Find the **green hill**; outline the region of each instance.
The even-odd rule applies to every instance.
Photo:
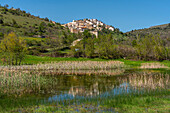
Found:
[[[19,9],[9,9],[2,7],[0,7],[0,32],[4,34],[12,31],[21,36],[39,37],[40,37],[39,35],[43,36],[44,37],[55,37],[60,35],[64,32],[67,34],[69,34],[68,29],[67,29],[63,27],[58,23],[52,22],[54,21],[49,21],[49,19],[47,18],[39,18],[38,16],[34,16],[29,13],[26,13],[26,11],[23,11]]]
[[[87,28],[84,32],[80,33],[81,32],[75,33],[71,33],[68,27],[63,27],[60,23],[56,23],[52,21],[47,18],[41,18],[37,16],[32,15],[21,10],[12,8],[10,9],[0,6],[0,42],[4,35],[9,33],[14,32],[18,36],[26,40],[28,47],[28,55],[44,56],[59,57],[82,57],[93,58],[114,59],[118,59],[120,58],[138,60],[170,60],[170,24],[163,25],[151,27],[146,29],[134,30],[130,32],[125,33],[121,32],[118,28],[115,28],[114,31],[104,28],[100,31],[98,31],[98,37],[92,34]],[[78,39],[79,40],[74,47],[72,43]],[[136,37],[140,36],[140,38]]]
[[[29,54],[42,55],[46,55],[54,53],[54,54],[60,49],[68,48],[74,40],[75,40],[79,37],[78,34],[74,34],[70,32],[68,28],[61,26],[61,24],[48,19],[49,18],[41,18],[38,16],[31,15],[31,14],[21,10],[18,8],[19,9],[9,8],[11,9],[4,7],[0,6],[0,41],[4,36],[4,35],[9,33],[12,32],[13,32],[22,38],[26,40],[29,47]]]
[[[170,39],[170,22],[169,24],[165,24],[156,26],[153,26],[149,28],[141,29],[137,30],[133,30],[129,32],[125,33],[130,37],[136,37],[140,35],[140,36],[144,36],[148,34],[156,35],[156,34],[160,35],[160,37],[164,39],[164,38],[169,39]]]

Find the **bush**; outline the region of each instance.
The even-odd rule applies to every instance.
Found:
[[[4,37],[4,35],[1,31],[0,33],[0,37]]]
[[[29,50],[28,53],[30,55],[34,55],[39,56],[40,54],[41,53],[37,50]]]
[[[2,18],[0,18],[0,24],[3,24],[4,23]]]

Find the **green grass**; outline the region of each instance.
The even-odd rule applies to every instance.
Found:
[[[164,92],[159,92],[153,93],[153,92],[145,94],[127,95],[121,95],[113,97],[114,96],[111,97],[91,99],[87,100],[88,99],[83,100],[83,99],[78,100],[79,102],[79,104],[74,104],[73,105],[74,101],[70,103],[67,100],[63,106],[63,102],[59,103],[54,103],[56,102],[45,104],[35,104],[31,106],[31,104],[27,104],[27,106],[25,107],[13,108],[13,112],[21,111],[24,112],[36,112],[38,113],[59,112],[63,113],[68,112],[78,112],[76,111],[83,112],[106,112],[110,113],[116,111],[114,112],[127,113],[156,113],[154,112],[168,113],[170,110],[170,99],[169,97],[170,91],[162,91]]]
[[[136,67],[141,66],[142,63],[160,63],[165,65],[166,66],[170,67],[170,61],[164,60],[166,61],[159,62],[161,61],[136,61],[130,60],[118,59],[118,61],[121,61],[125,63],[125,65],[129,65],[133,67]]]
[[[38,24],[38,26],[41,22],[50,23],[43,20],[37,19],[35,19],[30,17],[26,17],[22,16],[12,15],[11,13],[7,12],[7,14],[0,14],[3,15],[4,19],[5,24],[6,23],[8,23],[12,22],[12,19],[16,20],[16,21],[19,25],[23,25],[27,27],[31,26],[35,24]]]
[[[67,58],[63,57],[43,57],[37,56],[27,55],[23,63],[26,64],[31,64],[29,65],[33,64],[44,63],[51,62],[66,61],[109,61],[107,60],[97,58],[93,59],[87,58],[75,58],[71,57],[69,58],[65,57]]]
[[[40,41],[45,40],[45,38],[41,38],[33,37],[19,37],[25,40],[32,41]]]
[[[22,64],[26,64],[30,65],[42,63],[54,62],[65,61],[112,61],[110,60],[97,58],[91,59],[93,58],[85,58],[79,57],[81,58],[69,57],[45,57],[37,56],[27,55],[22,63]],[[168,61],[166,60],[161,62],[157,61],[135,61],[129,60],[119,59],[115,59],[115,61],[121,61],[125,63],[125,65],[127,65],[133,68],[135,68],[141,66],[142,63],[160,63],[165,65],[166,66],[170,67],[170,61]],[[1,60],[0,63],[2,63]]]
[[[65,49],[67,50],[59,51],[61,53],[68,53],[72,50],[68,49]]]
[[[64,57],[60,58],[60,57],[55,58],[57,57],[45,57],[35,56],[27,55],[23,63],[26,64],[35,64],[42,63],[51,62],[66,61],[111,61],[109,60],[97,58],[92,59],[90,58],[79,58],[69,57],[71,58]],[[155,62],[163,64],[169,67],[170,67],[170,61],[161,61],[163,62],[155,61],[136,61],[128,60],[120,59],[116,59],[116,61],[121,61],[125,63],[125,65],[128,65],[132,67],[136,67],[141,66],[142,63],[157,63]]]

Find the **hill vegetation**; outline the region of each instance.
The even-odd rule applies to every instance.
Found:
[[[137,30],[133,30],[131,31],[126,33],[128,36],[135,37],[135,38],[139,35],[143,36],[147,35],[152,34],[154,35],[159,34],[162,39],[169,39],[170,35],[170,22],[169,24],[165,24],[156,26],[153,26],[149,28],[141,29]]]
[[[2,40],[5,34],[9,34],[9,33],[13,32],[18,36],[19,36],[27,41],[27,45],[28,45],[29,54],[36,55],[40,55],[47,52],[50,52],[50,54],[55,54],[54,48],[61,49],[69,46],[72,42],[78,38],[78,35],[76,34],[70,33],[69,29],[61,26],[61,24],[50,20],[47,18],[41,18],[38,16],[31,15],[31,14],[21,10],[18,8],[16,9],[12,8],[8,8],[8,4],[6,7],[6,5],[4,6],[0,6],[0,40]]]
[[[6,5],[0,7],[0,41],[3,42],[9,35],[12,31],[17,37],[18,41],[25,40],[27,45],[27,52],[24,54],[31,55],[39,56],[62,57],[82,57],[91,58],[114,59],[122,59],[145,60],[157,60],[161,61],[170,59],[170,38],[169,34],[170,30],[170,24],[159,26],[152,27],[147,29],[137,30],[126,33],[121,32],[118,28],[113,29],[115,31],[104,28],[98,32],[98,38],[88,30],[84,30],[81,34],[80,32],[76,33],[71,33],[68,27],[64,27],[60,24],[46,18],[40,18],[39,16],[35,16],[28,13],[19,9],[10,8]],[[73,47],[73,42],[78,39],[80,40]],[[1,42],[1,47],[3,44]],[[2,54],[3,58],[5,58]]]

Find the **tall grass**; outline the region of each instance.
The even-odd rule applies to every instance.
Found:
[[[30,65],[14,66],[1,66],[0,69],[4,69],[25,70],[107,70],[112,69],[121,68],[125,67],[124,63],[119,61],[105,61],[101,62],[97,61],[63,61],[59,62],[49,63],[42,64]]]
[[[0,93],[6,95],[10,96],[13,95],[18,96],[22,96],[24,94],[39,94],[47,90],[49,91],[48,88],[51,89],[51,82],[54,81],[56,82],[53,82],[53,85],[57,83],[57,80],[56,80],[52,78],[50,79],[49,77],[47,80],[47,78],[40,75],[40,73],[36,72],[23,71],[13,70],[1,70],[0,73]]]
[[[168,68],[168,66],[163,65],[165,64],[157,63],[142,63],[140,68],[143,69],[157,69],[164,68]]]
[[[80,75],[85,76],[83,75],[87,75],[91,76],[89,75],[105,76],[111,76],[120,75],[124,73],[125,71],[125,69],[120,68],[122,69],[107,70],[63,70],[65,71],[61,70],[51,70],[45,71],[41,71],[39,72],[43,74],[41,75],[54,75],[52,76],[61,75]]]

